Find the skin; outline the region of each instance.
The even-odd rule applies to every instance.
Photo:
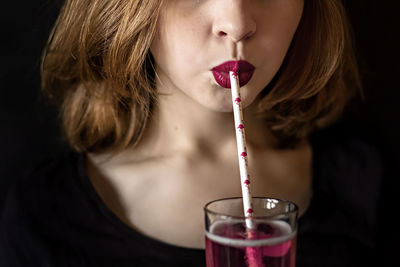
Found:
[[[88,155],[89,176],[95,188],[106,204],[120,219],[133,229],[160,241],[184,247],[204,248],[203,205],[211,200],[241,195],[233,116],[230,90],[222,88],[215,82],[210,69],[228,60],[245,59],[255,66],[256,70],[250,82],[241,89],[244,112],[250,173],[252,177],[253,196],[269,196],[291,200],[299,205],[301,214],[306,208],[311,196],[311,149],[306,139],[298,147],[288,150],[275,150],[276,140],[264,123],[254,115],[258,96],[280,68],[302,15],[303,0],[166,0],[160,16],[157,33],[151,49],[156,62],[158,101],[143,138],[137,147],[123,151],[115,155]]]
[[[158,32],[151,48],[152,53],[157,63],[157,73],[160,79],[159,90],[168,93],[175,93],[179,90],[193,100],[206,107],[215,111],[232,112],[230,91],[221,89],[212,76],[210,69],[228,60],[237,59],[247,60],[255,66],[256,70],[250,82],[241,89],[242,98],[244,107],[250,105],[267,84],[272,80],[282,63],[297,27],[302,14],[303,4],[302,0],[249,0],[245,1],[231,0],[205,0],[195,1],[176,0],[166,2],[159,20]]]

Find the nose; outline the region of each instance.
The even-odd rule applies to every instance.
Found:
[[[222,5],[217,7],[217,10],[212,29],[214,35],[219,38],[228,38],[232,41],[236,43],[249,38],[255,34],[256,30],[256,22],[253,17],[251,13],[250,3],[246,4],[244,0],[233,0],[229,1],[218,1]]]

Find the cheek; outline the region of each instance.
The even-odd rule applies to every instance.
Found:
[[[262,49],[268,57],[266,64],[270,67],[275,68],[279,68],[285,57],[298,27],[302,14],[303,7],[300,0],[296,6],[284,11],[277,10],[276,12],[270,14],[260,25],[261,37],[260,45]],[[283,7],[280,7],[281,10]]]
[[[151,51],[157,62],[161,65],[163,61],[172,67],[182,67],[182,65],[195,64],[200,62],[201,58],[200,51],[204,52],[202,48],[205,40],[205,33],[200,31],[206,27],[204,26],[200,26],[196,18],[184,17],[185,18],[175,19],[166,19],[160,20],[159,25],[160,25],[157,32],[156,37],[151,47]]]
[[[280,43],[286,47],[291,41],[293,36],[296,31],[302,16],[303,10],[303,0],[284,0],[281,2],[275,2],[270,4],[267,9],[263,13],[261,9],[257,14],[258,19],[257,24],[258,28],[262,33],[260,34],[264,36],[264,42],[276,43]]]

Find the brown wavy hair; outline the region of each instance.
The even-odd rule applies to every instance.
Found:
[[[46,95],[61,107],[61,117],[65,134],[71,145],[76,151],[97,153],[115,151],[138,144],[151,115],[152,107],[156,100],[154,60],[149,49],[155,34],[159,11],[163,1],[133,0],[66,0],[51,34],[42,60],[42,87]],[[361,83],[352,45],[352,36],[349,23],[344,9],[340,0],[304,0],[304,9],[302,18],[283,64],[275,77],[263,92],[259,104],[259,113],[282,143],[292,143],[305,137],[316,129],[329,125],[339,117],[348,101],[356,92],[361,90]]]

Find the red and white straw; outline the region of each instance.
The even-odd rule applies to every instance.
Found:
[[[250,176],[248,172],[248,163],[245,133],[245,129],[243,117],[241,98],[239,90],[240,89],[238,72],[237,67],[235,70],[229,72],[231,87],[232,98],[234,118],[236,133],[237,148],[238,154],[240,174],[243,204],[244,210],[245,220],[247,231],[247,239],[256,239],[256,227],[253,218],[254,215],[252,201],[252,196],[250,186]],[[246,262],[249,267],[258,267],[263,266],[261,254],[259,249],[255,247],[247,247],[245,254]]]
[[[250,176],[248,172],[248,166],[247,153],[245,133],[245,129],[243,117],[241,98],[239,90],[239,79],[237,71],[230,71],[229,74],[230,78],[232,98],[234,118],[236,133],[237,148],[238,154],[241,183],[243,204],[244,210],[244,214],[246,218],[246,225],[248,229],[254,229],[254,225],[252,219],[253,213],[252,196],[250,186]]]

